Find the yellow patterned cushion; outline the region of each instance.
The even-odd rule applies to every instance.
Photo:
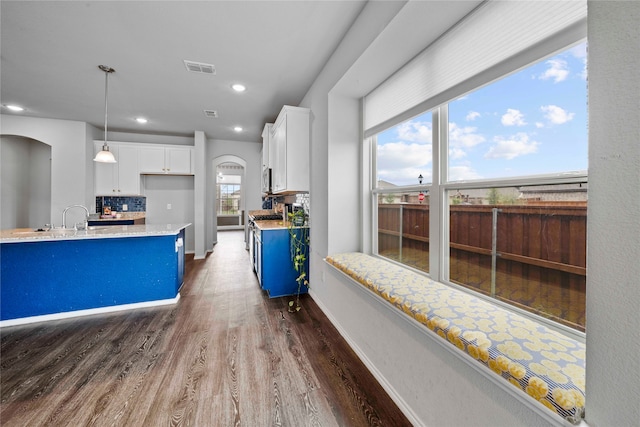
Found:
[[[437,282],[386,260],[361,253],[343,253],[327,257],[326,261],[368,288],[451,344],[463,351],[504,379],[562,417],[578,424],[584,413],[585,377],[585,345],[526,318],[473,296]]]

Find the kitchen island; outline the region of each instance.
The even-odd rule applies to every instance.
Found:
[[[0,326],[5,326],[141,307],[174,303],[178,301],[184,273],[184,231],[190,224],[148,224],[138,225],[90,227],[86,230],[63,230],[37,231],[29,229],[0,230]]]
[[[308,287],[304,285],[298,286],[297,280],[299,273],[294,269],[291,257],[290,246],[289,221],[275,220],[255,220],[251,231],[253,244],[252,261],[261,288],[266,291],[270,298],[308,293]],[[299,235],[303,229],[309,229],[305,226],[293,226],[293,232]],[[305,269],[308,273],[308,254],[305,262]],[[305,250],[308,253],[308,245]]]

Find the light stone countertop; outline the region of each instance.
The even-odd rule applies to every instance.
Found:
[[[89,221],[94,222],[100,221],[103,222],[113,221],[134,220],[144,218],[146,217],[146,212],[117,212],[117,215],[120,215],[120,217],[112,216],[104,218],[101,218],[101,215],[97,214],[90,215]]]
[[[274,220],[258,220],[254,221],[256,228],[262,230],[285,229],[289,228],[290,221]],[[308,227],[308,225],[304,226],[296,226],[293,228],[301,228]]]
[[[60,229],[55,229],[48,231],[37,231],[29,228],[0,230],[0,243],[14,243],[37,242],[68,240],[97,239],[131,237],[144,237],[170,235],[176,235],[183,229],[191,225],[190,223],[180,223],[176,224],[157,224],[106,226],[91,226],[86,230]]]

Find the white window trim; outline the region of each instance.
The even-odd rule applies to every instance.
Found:
[[[363,145],[364,153],[368,152],[371,166],[370,181],[366,187],[370,195],[371,215],[371,229],[370,247],[370,253],[390,261],[403,267],[470,294],[501,307],[515,312],[582,342],[586,340],[585,333],[491,297],[452,282],[449,276],[449,217],[450,219],[447,192],[453,190],[512,187],[521,186],[584,183],[588,182],[587,171],[579,171],[510,178],[476,180],[470,181],[448,181],[448,105],[446,104],[432,111],[432,174],[433,182],[429,184],[404,186],[389,188],[376,188],[377,180],[376,136],[368,137]],[[429,242],[429,272],[422,271],[382,256],[378,252],[378,194],[417,192],[429,190],[429,225],[430,229]]]

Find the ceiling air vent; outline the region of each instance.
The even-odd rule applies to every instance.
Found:
[[[184,63],[187,70],[192,72],[215,75],[216,73],[215,66],[211,64],[202,63],[188,60],[184,60]]]
[[[204,110],[205,117],[206,116],[212,118],[218,118],[218,112],[215,110]]]

